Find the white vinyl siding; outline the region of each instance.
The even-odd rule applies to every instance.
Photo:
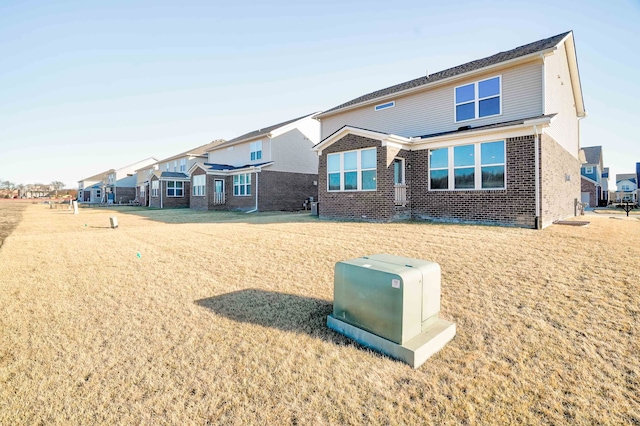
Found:
[[[579,158],[579,126],[570,76],[565,46],[563,42],[553,54],[545,58],[545,67],[544,114],[557,114],[550,126],[544,132],[552,138],[573,156]]]
[[[384,102],[379,102],[321,119],[323,139],[346,125],[390,133],[408,137],[424,135],[446,131],[456,130],[461,124],[455,122],[455,109],[453,91],[455,87],[492,77],[498,74],[502,75],[502,115],[486,117],[463,123],[477,126],[542,115],[542,61],[537,60],[505,69],[481,74],[422,92],[394,99],[395,107],[376,112],[373,107]]]
[[[271,141],[272,145],[272,153],[274,164],[267,170],[298,173],[314,174],[318,174],[318,157],[316,153],[310,149],[314,146],[314,142],[308,138],[297,129],[292,130],[277,136]],[[319,132],[319,123],[315,120],[311,120],[316,122],[317,128]]]

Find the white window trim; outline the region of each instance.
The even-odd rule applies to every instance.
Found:
[[[406,162],[405,158],[401,157],[395,157],[393,162],[395,168],[395,162],[396,160],[400,160],[402,171],[402,180],[399,184],[398,182],[397,185],[406,185],[406,169],[405,171]],[[394,184],[396,184],[395,181],[395,169],[394,172]]]
[[[232,195],[235,197],[252,197],[251,189],[252,184],[251,173],[247,173],[245,174],[241,174],[233,175],[232,182]],[[241,186],[245,186],[245,194],[240,194],[239,189],[237,195],[235,189],[236,187],[240,188]],[[245,183],[241,184],[239,183],[241,175],[245,175]],[[238,184],[235,183],[235,179],[236,175],[238,178]],[[247,186],[249,190],[249,193],[247,193]]]
[[[497,117],[503,115],[503,99],[502,74],[496,75],[480,80],[456,86],[453,90],[453,102],[454,106],[453,111],[454,123],[460,123],[483,119],[491,117]],[[481,100],[493,98],[495,95],[479,99],[479,83],[496,78],[497,76],[499,80],[499,104],[500,112],[496,114],[479,117],[479,105]],[[463,120],[457,120],[457,116],[456,111],[458,104],[456,100],[456,89],[462,87],[467,86],[473,84],[474,86],[474,101],[462,102],[459,105],[474,102],[474,118]]]
[[[430,167],[430,155],[431,150],[429,150],[428,169],[428,190],[435,192],[452,191],[456,192],[465,191],[503,191],[507,189],[507,165],[506,140],[501,139],[489,141],[479,142],[465,145],[474,145],[474,188],[455,188],[455,169],[470,168],[473,166],[454,166],[454,148],[464,145],[455,145],[434,149],[448,149],[448,163],[447,167],[433,168]],[[485,143],[492,143],[494,142],[503,142],[504,156],[504,163],[481,164],[481,145]],[[482,188],[482,167],[489,167],[492,166],[504,166],[504,186],[499,188]],[[431,170],[448,170],[448,189],[431,189]]]
[[[192,187],[192,195],[195,196],[206,196],[206,175],[202,174],[200,175],[194,175]],[[203,178],[202,180],[205,181],[201,184],[196,184],[196,178],[200,179]]]
[[[585,173],[588,174],[593,174],[594,172],[594,167],[592,166],[585,166]]]
[[[159,181],[157,180],[155,180],[151,182],[151,197],[157,198],[159,195]]]
[[[186,158],[185,160],[184,158],[180,160],[180,164],[179,171],[182,172],[186,172]]]
[[[386,109],[395,107],[395,101],[392,101],[381,104],[375,105],[374,107],[374,111],[380,111]]]
[[[184,182],[180,181],[172,180],[174,181],[167,181],[166,186],[166,196],[169,198],[180,198],[184,197],[184,191],[185,187]],[[174,187],[172,188],[174,191],[174,195],[169,195],[169,183],[173,183],[172,182],[174,183]],[[180,189],[181,193],[181,195],[176,195],[176,193],[178,189]],[[181,183],[183,185],[179,188],[176,186],[177,183]]]
[[[355,150],[344,151],[328,154],[327,155],[327,192],[373,192],[377,191],[377,148],[373,147],[371,148],[366,148]],[[356,179],[357,189],[344,189],[345,182],[344,175],[345,172],[352,172],[355,170],[344,170],[344,153],[357,152],[356,159],[356,170],[357,175]],[[376,170],[376,189],[361,189],[362,181],[362,171]],[[362,169],[361,164],[361,151],[371,150],[375,150],[376,160],[376,167],[370,168]],[[340,155],[340,168],[339,172],[329,172],[328,167],[329,157],[333,155]],[[340,173],[340,190],[333,190],[329,189],[330,181],[329,174]]]
[[[257,161],[262,159],[262,149],[263,147],[262,140],[258,140],[250,143],[250,161]],[[254,153],[255,153],[255,158],[252,158]],[[258,153],[260,154],[259,159],[258,157]]]

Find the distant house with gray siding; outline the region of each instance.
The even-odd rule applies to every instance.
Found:
[[[574,215],[580,198],[580,166],[579,120],[586,116],[579,77],[573,33],[568,32],[361,96],[319,114],[322,141],[313,148],[319,157],[319,213],[321,217],[384,221],[412,218],[439,221],[492,224],[539,228]]]

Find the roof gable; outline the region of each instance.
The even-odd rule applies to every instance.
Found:
[[[587,165],[588,164],[594,164],[598,165],[601,163],[602,155],[602,146],[594,146],[592,147],[583,147],[582,149],[584,152]]]
[[[300,120],[317,115],[319,113],[315,113],[306,115],[292,119],[276,124],[272,125],[256,130],[246,133],[240,136],[225,142],[213,148],[207,151],[212,151],[221,148],[258,138],[262,136],[265,136],[276,130],[286,126],[294,123]]]
[[[506,51],[495,54],[485,58],[479,59],[454,67],[412,80],[366,94],[330,109],[320,114],[320,118],[335,111],[361,104],[391,95],[430,85],[436,82],[462,75],[496,65],[553,49],[568,36],[572,34],[570,31],[540,40]],[[571,50],[573,51],[575,58],[575,50]]]

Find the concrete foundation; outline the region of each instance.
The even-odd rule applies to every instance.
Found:
[[[440,319],[430,326],[424,331],[404,344],[400,345],[356,327],[349,324],[329,315],[327,319],[327,326],[333,330],[350,338],[364,346],[406,363],[414,368],[418,368],[430,357],[444,347],[447,343],[453,339],[456,333],[456,324]]]

